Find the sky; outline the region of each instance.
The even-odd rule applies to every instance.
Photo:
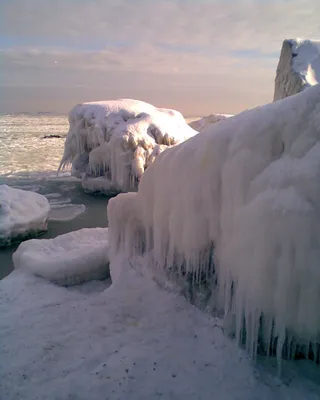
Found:
[[[297,37],[313,39],[320,37],[320,0],[0,0],[0,112],[29,112],[46,111],[66,114],[78,102],[123,98],[134,98],[146,101],[158,106],[178,109],[187,116],[205,115],[214,112],[234,114],[246,109],[272,101],[276,69],[283,40]]]

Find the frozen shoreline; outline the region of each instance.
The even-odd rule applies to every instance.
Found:
[[[109,282],[90,282],[91,288],[86,285],[71,288],[63,288],[19,270],[0,282],[0,339],[3,344],[0,349],[0,359],[7,368],[1,370],[2,393],[6,400],[21,398],[25,400],[50,400],[54,398],[75,398],[79,400],[99,400],[103,398],[129,400],[169,399],[234,400],[264,399],[287,400],[317,400],[319,391],[316,366],[304,361],[286,363],[281,381],[276,377],[275,360],[263,360],[255,365],[245,351],[237,347],[235,342],[224,335],[220,321],[202,312],[190,304],[182,297],[159,288],[147,275],[142,275],[138,266],[132,268],[126,259],[120,259],[110,268],[113,284],[107,289]]]

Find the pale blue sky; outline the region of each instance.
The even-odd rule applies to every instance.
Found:
[[[276,67],[283,39],[299,37],[308,38],[319,38],[319,24],[320,1],[314,0],[85,0],[0,0],[0,111],[50,111],[67,113],[74,104],[83,101],[130,97],[141,99],[158,105],[176,108],[188,115],[199,115],[217,112],[235,113],[247,108],[271,101]]]

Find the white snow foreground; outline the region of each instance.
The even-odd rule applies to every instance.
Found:
[[[190,121],[189,126],[199,132],[200,132],[208,126],[228,118],[232,116],[233,115],[227,114],[216,114],[214,113],[196,120]]]
[[[53,239],[37,239],[29,240],[21,244],[13,255],[13,261],[14,267],[27,270],[35,275],[46,279],[62,286],[75,285],[88,281],[107,278],[109,274],[108,243],[108,228],[98,228],[84,229],[74,231],[58,236]]]
[[[190,140],[161,154],[143,176],[137,193],[121,194],[110,201],[108,206],[109,228],[109,256],[111,261],[119,253],[124,252],[130,257],[142,253],[152,259],[153,271],[182,280],[188,286],[184,289],[191,299],[212,310],[223,310],[226,327],[236,334],[237,341],[245,345],[253,356],[261,349],[267,354],[276,350],[278,358],[292,356],[296,350],[313,359],[319,358],[320,326],[320,184],[320,86],[315,86],[295,96],[245,112],[216,124]],[[197,297],[195,288],[199,289],[202,298]]]
[[[87,284],[82,285],[83,291],[53,285],[22,270],[15,270],[11,275],[0,282],[0,369],[1,397],[6,400],[50,400],[54,399],[101,400],[148,400],[156,398],[186,400],[270,399],[275,400],[316,400],[319,386],[299,376],[298,371],[288,370],[284,384],[274,377],[274,372],[254,367],[244,352],[224,335],[218,321],[190,305],[184,298],[162,290],[150,279],[129,266],[125,261],[115,260],[110,267],[113,285],[103,292],[84,291]],[[300,372],[309,365],[302,361]]]
[[[137,184],[145,170],[163,150],[179,143],[197,134],[186,122],[180,113],[173,110],[158,108],[141,101],[126,99],[121,100],[86,103],[78,105],[70,112],[69,119],[70,128],[65,143],[65,149],[59,170],[72,162],[72,175],[82,178],[84,188],[88,191],[115,192],[136,190]]]
[[[16,189],[6,185],[0,185],[0,247],[10,245],[11,242],[15,240],[22,240],[34,236],[47,230],[47,221],[50,209],[50,205],[46,197],[34,192],[18,189]]]
[[[275,84],[274,101],[276,101],[298,93],[307,88],[317,84],[320,79],[320,41],[314,40],[291,39],[283,42],[282,48],[276,74]]]

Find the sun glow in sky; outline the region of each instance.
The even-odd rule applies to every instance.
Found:
[[[123,97],[144,100],[156,105],[175,108],[187,115],[203,115],[212,112],[235,113],[250,107],[272,101],[276,68],[282,43],[285,38],[317,38],[319,31],[320,2],[316,0],[54,0],[0,0],[0,112],[47,111],[67,113],[72,106],[79,102]]]

